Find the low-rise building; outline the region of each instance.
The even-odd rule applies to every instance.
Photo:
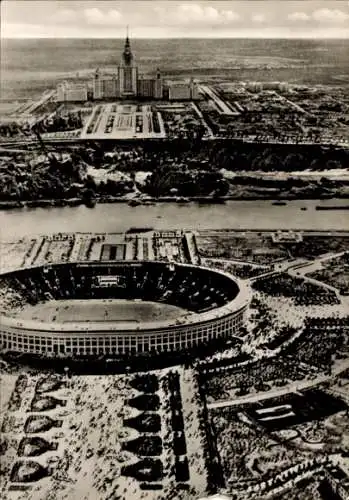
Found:
[[[88,97],[88,89],[86,84],[82,83],[76,83],[62,82],[57,87],[57,102],[83,102],[87,101]]]
[[[290,230],[291,231],[284,231],[280,230],[273,233],[272,234],[272,241],[275,243],[299,243],[303,241],[303,237],[301,233]]]
[[[169,100],[189,100],[191,99],[191,95],[190,88],[189,84],[185,82],[171,82],[173,83],[169,83],[168,88],[169,96]]]
[[[248,82],[246,85],[247,90],[251,91],[252,92],[260,92],[264,90],[289,91],[289,86],[288,82],[268,81],[264,81],[266,82]]]
[[[168,100],[197,100],[199,97],[199,91],[197,83],[192,79],[189,81],[176,81],[168,82]]]

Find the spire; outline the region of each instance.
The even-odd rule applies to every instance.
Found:
[[[126,32],[126,36],[123,54],[123,58],[124,62],[126,65],[130,65],[131,64],[133,59],[133,55],[131,49],[129,37],[129,28],[127,24]]]

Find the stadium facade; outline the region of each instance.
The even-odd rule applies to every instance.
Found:
[[[174,304],[186,310],[185,315],[170,320],[145,322],[129,321],[88,321],[57,323],[23,319],[10,311],[0,317],[0,343],[3,351],[52,357],[117,356],[170,353],[193,348],[238,336],[245,321],[251,293],[246,284],[223,272],[185,264],[170,264],[162,262],[127,262],[57,264],[24,269],[4,274],[0,278],[2,297],[6,294],[8,300],[23,300],[38,304],[51,299],[80,298],[125,298],[131,302],[144,300]]]

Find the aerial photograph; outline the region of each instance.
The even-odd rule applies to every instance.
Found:
[[[13,500],[349,500],[349,2],[340,0],[99,0],[1,0],[0,117],[0,499]]]

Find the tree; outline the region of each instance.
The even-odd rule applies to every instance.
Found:
[[[230,186],[228,181],[224,179],[222,179],[217,181],[215,187],[214,196],[220,197],[228,194]]]
[[[336,160],[327,160],[326,163],[326,168],[330,170],[335,169],[340,169],[342,166],[340,161]]]
[[[288,155],[287,155],[284,161],[284,166],[285,170],[289,171],[302,169],[304,165],[304,159],[302,155],[300,154],[292,153]]]
[[[86,188],[82,193],[82,199],[86,202],[88,202],[94,199],[95,197],[95,192],[90,188]]]
[[[96,191],[97,185],[96,187],[96,183],[94,179],[91,175],[88,175],[85,180],[85,184],[86,188],[93,189],[91,190]]]

